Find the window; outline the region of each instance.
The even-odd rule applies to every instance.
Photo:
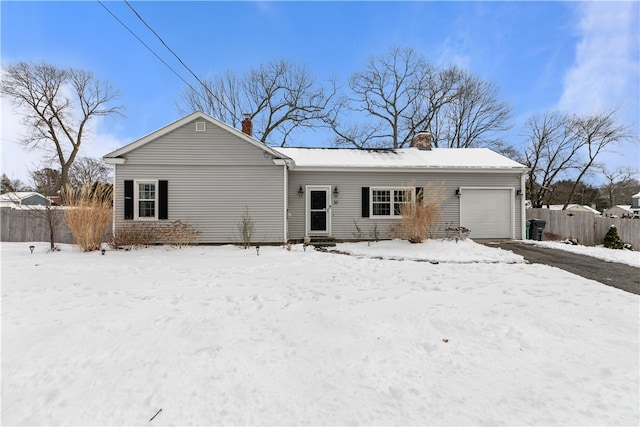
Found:
[[[138,181],[136,184],[136,194],[135,192],[136,200],[136,212],[135,217],[138,219],[157,219],[157,184],[154,180],[153,182]]]
[[[402,206],[411,202],[414,198],[415,189],[411,188],[371,188],[371,217],[400,217]]]

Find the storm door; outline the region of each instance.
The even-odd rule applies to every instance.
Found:
[[[306,197],[307,212],[306,219],[306,227],[307,235],[311,236],[318,235],[330,235],[330,214],[331,186],[307,186]]]

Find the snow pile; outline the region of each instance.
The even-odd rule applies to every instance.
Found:
[[[574,245],[560,242],[550,241],[541,241],[525,240],[524,243],[532,244],[536,246],[562,250],[579,254],[589,256],[607,261],[621,263],[640,268],[640,252],[621,249],[609,249],[602,246],[591,247],[591,246]]]
[[[357,256],[368,257],[374,257],[386,259],[423,261],[428,262],[459,263],[520,263],[525,262],[523,257],[497,248],[490,248],[476,243],[469,239],[456,241],[452,240],[428,240],[421,244],[412,244],[405,240],[399,240],[372,242],[342,243],[336,250]]]
[[[63,244],[61,252],[49,253],[42,242],[31,255],[27,243],[3,243],[2,247],[2,425],[410,425],[638,425],[639,389],[639,297],[554,268],[514,261],[513,254],[468,242],[428,242],[423,247],[394,242],[371,246],[339,245],[337,249],[360,250],[363,256],[323,253],[297,245],[290,251],[278,247],[244,250],[234,247],[151,248],[142,250],[83,253]],[[410,247],[427,260],[448,253],[440,264],[372,258],[411,258]],[[470,259],[466,251],[482,262],[462,264]],[[367,256],[365,247],[377,251]]]

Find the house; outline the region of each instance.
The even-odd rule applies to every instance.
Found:
[[[590,206],[585,205],[573,204],[568,204],[566,210],[572,211],[587,212],[592,213],[597,216],[601,216],[601,212]],[[548,205],[542,207],[552,210],[563,210],[565,204],[561,204],[557,205]]]
[[[0,207],[35,206],[46,206],[51,204],[51,201],[44,196],[36,192],[11,192],[0,195]]]
[[[201,112],[195,112],[104,156],[105,162],[114,165],[114,226],[116,230],[134,224],[165,224],[178,219],[200,230],[199,243],[227,243],[240,241],[238,226],[246,209],[256,225],[252,240],[257,243],[278,243],[303,240],[306,236],[342,240],[391,237],[390,229],[400,221],[398,208],[408,194],[415,195],[421,187],[440,186],[443,193],[442,214],[434,230],[435,235],[444,235],[446,226],[471,228],[471,238],[524,238],[524,187],[526,167],[486,148],[450,149],[431,148],[429,133],[418,133],[411,148],[391,150],[371,150],[316,148],[276,148],[265,145],[251,137],[252,123],[244,119],[241,132]]]
[[[634,217],[639,217],[640,215],[640,193],[638,193],[632,196],[632,198],[631,210],[632,210]]]
[[[605,216],[610,217],[614,217],[614,218],[618,217],[620,218],[631,217],[635,216],[631,205],[617,205],[610,208],[605,211]]]

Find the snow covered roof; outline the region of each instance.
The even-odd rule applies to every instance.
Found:
[[[275,150],[288,157],[294,161],[294,168],[315,169],[350,168],[365,169],[369,168],[384,169],[478,169],[525,170],[525,166],[486,148],[434,148],[430,150],[422,150],[413,147],[391,150],[371,150],[324,148],[275,148]]]
[[[44,202],[48,202],[47,198],[39,193],[35,192],[8,192],[0,195],[0,206],[6,206],[17,205],[21,204],[26,200],[32,197],[36,196],[36,198]]]
[[[640,198],[640,192],[632,196],[632,200],[634,198]]]
[[[582,211],[586,211],[595,214],[600,216],[601,212],[587,205],[572,204],[568,204],[566,210]],[[549,205],[548,208],[550,210],[562,210],[564,206],[564,204],[557,204],[555,205]],[[543,208],[547,208],[546,204],[545,206],[544,204]]]

